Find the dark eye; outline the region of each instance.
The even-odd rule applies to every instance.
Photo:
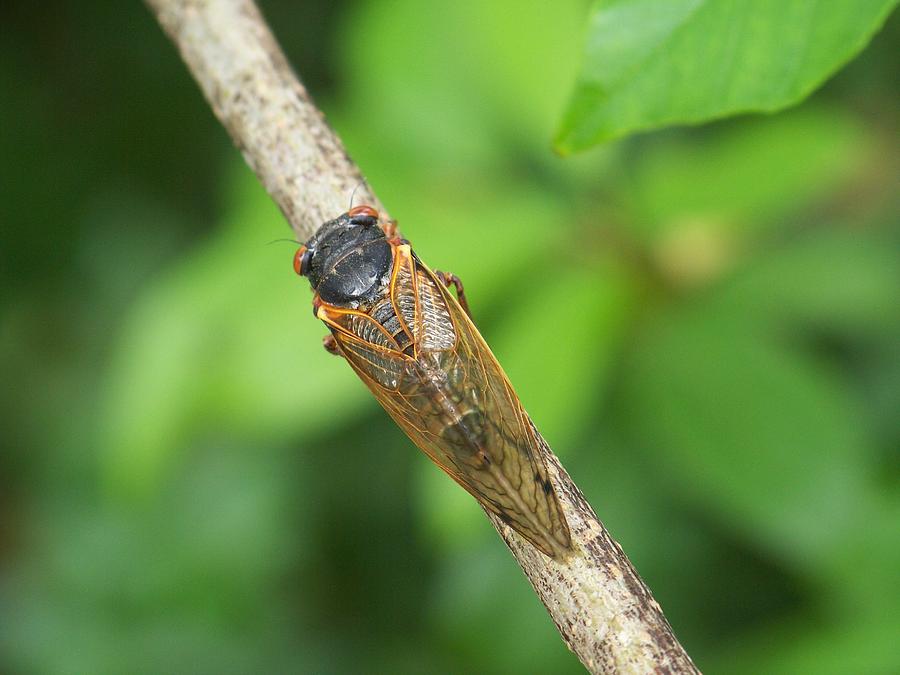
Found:
[[[311,254],[310,250],[305,247],[307,246],[302,246],[295,254],[293,261],[293,266],[295,271],[298,275],[305,276],[308,271]]]

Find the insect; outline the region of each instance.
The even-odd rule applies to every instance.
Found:
[[[397,233],[396,222],[383,220],[372,206],[360,205],[325,223],[294,255],[294,271],[308,278],[314,292],[313,311],[331,332],[322,342],[328,351],[343,356],[393,419],[428,457],[478,500],[486,508],[548,556],[561,559],[571,548],[569,529],[548,474],[536,433],[504,372],[470,318],[462,284],[456,276],[430,270]],[[455,286],[456,298],[448,289]]]

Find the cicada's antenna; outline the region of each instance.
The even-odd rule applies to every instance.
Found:
[[[267,242],[266,246],[274,243],[281,242],[289,242],[298,245],[302,246],[303,244],[293,239],[284,238],[280,238]]]
[[[348,211],[353,208],[353,202],[355,195],[359,188],[366,184],[364,178],[356,185],[351,193],[350,202],[349,206]]]

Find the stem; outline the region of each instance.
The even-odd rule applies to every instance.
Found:
[[[253,0],[147,0],[149,6],[180,52],[215,113],[301,240],[307,239],[320,224],[345,210],[350,192],[356,187],[360,201],[383,209],[361,175],[291,69]],[[551,477],[571,531],[575,553],[561,562],[548,558],[494,517],[489,517],[517,560],[567,643],[591,673],[699,673],[677,640],[662,611],[618,544],[614,541],[547,445],[541,440]]]

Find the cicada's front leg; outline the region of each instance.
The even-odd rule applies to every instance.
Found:
[[[458,302],[471,320],[472,317],[466,298],[463,285],[459,277],[451,273],[435,270],[435,276],[449,288],[452,285],[455,289]]]
[[[398,235],[398,228],[396,220],[388,220],[383,223],[382,228],[385,234],[385,237],[389,240],[395,239]]]
[[[322,343],[325,350],[334,355],[338,356],[342,355],[337,345],[337,343],[333,335],[330,333],[322,338]],[[319,311],[323,304],[318,295],[314,297],[313,304],[313,315],[320,319]]]
[[[329,334],[323,337],[322,342],[324,349],[331,354],[337,356],[341,356],[341,353],[337,345],[337,342],[332,334]]]
[[[409,241],[401,236],[398,229],[397,220],[386,220],[381,225],[382,229],[385,234],[386,239],[390,244],[394,246],[409,245]]]

